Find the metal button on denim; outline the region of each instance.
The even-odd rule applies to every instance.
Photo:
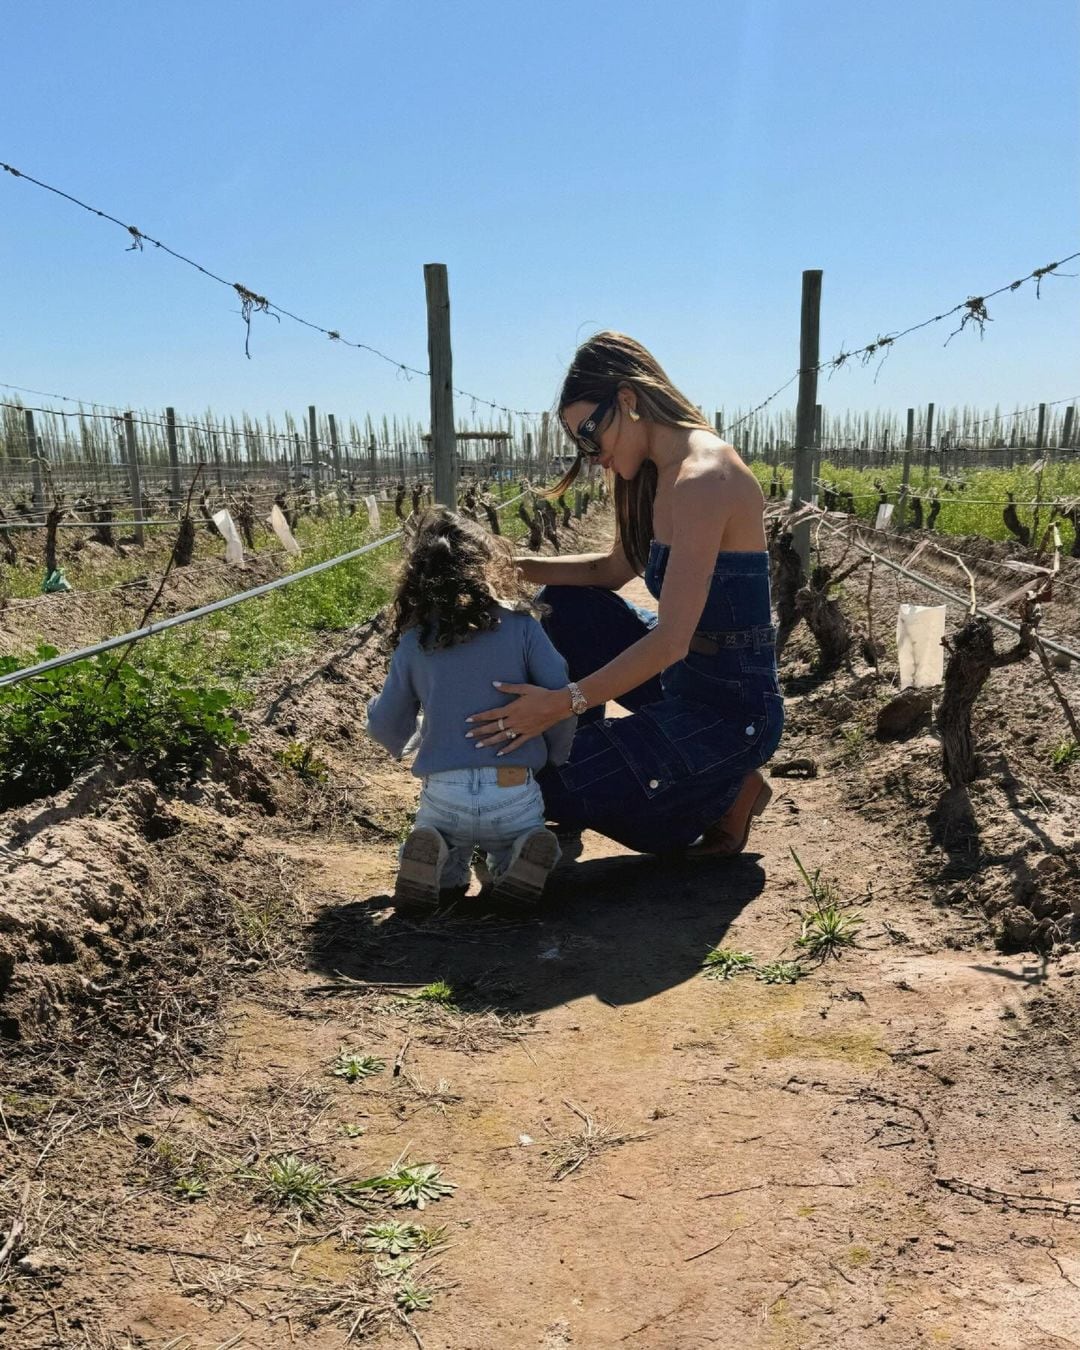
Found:
[[[658,788],[660,784],[659,780],[655,779],[651,779],[649,782],[649,787],[654,790]]]
[[[745,735],[752,736],[755,732],[755,728],[752,724],[745,727]]]

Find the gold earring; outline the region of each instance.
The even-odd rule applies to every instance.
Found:
[[[641,415],[632,408],[627,407],[627,411],[629,417],[632,422],[637,422],[641,420]]]

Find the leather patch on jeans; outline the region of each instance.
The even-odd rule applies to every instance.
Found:
[[[497,785],[504,788],[524,785],[528,780],[529,769],[524,766],[498,766],[496,770],[497,780]]]

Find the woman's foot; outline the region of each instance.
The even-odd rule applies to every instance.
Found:
[[[754,770],[744,780],[736,800],[722,818],[706,829],[700,840],[685,851],[688,858],[734,857],[745,849],[753,820],[764,812],[772,796],[771,788],[759,770]]]

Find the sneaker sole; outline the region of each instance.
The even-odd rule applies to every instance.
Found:
[[[555,836],[547,831],[531,837],[522,848],[521,852],[503,875],[498,878],[492,890],[493,898],[518,903],[535,903],[541,898],[547,881],[558,856],[559,845]]]
[[[438,904],[440,895],[439,886],[440,858],[446,859],[446,845],[435,830],[422,827],[413,832],[405,842],[402,852],[394,890],[394,900],[400,903],[433,906]]]

